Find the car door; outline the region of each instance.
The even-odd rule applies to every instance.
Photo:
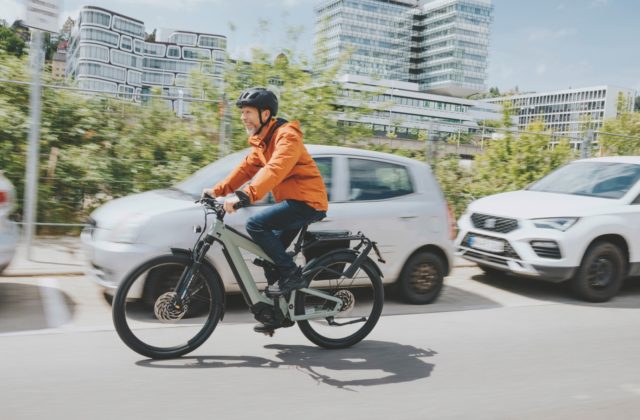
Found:
[[[403,238],[411,234],[413,224],[419,214],[410,214],[414,206],[410,203],[415,202],[415,188],[411,178],[409,168],[399,163],[377,159],[355,156],[341,156],[336,164],[334,188],[341,197],[330,204],[327,220],[322,227],[348,230],[354,233],[361,231],[377,243],[386,260],[391,262],[382,269],[386,272],[394,264],[399,263],[396,254],[401,247]]]

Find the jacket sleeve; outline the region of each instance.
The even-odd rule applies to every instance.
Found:
[[[213,187],[213,192],[214,196],[219,197],[225,196],[232,193],[253,177],[257,173],[260,168],[259,162],[260,162],[255,150],[253,148],[252,150],[239,165],[235,167],[231,173],[222,181],[217,184]]]
[[[291,132],[284,132],[275,139],[275,149],[270,159],[263,168],[259,170],[253,180],[243,191],[250,197],[252,203],[261,199],[288,176],[300,158],[303,149],[301,136]]]

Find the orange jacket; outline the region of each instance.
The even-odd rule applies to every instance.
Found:
[[[252,147],[251,151],[247,156],[227,177],[213,188],[214,196],[224,196],[233,192],[250,180],[252,181],[242,190],[250,197],[252,203],[264,197],[268,192],[272,191],[276,202],[288,199],[302,201],[317,210],[324,211],[328,209],[327,193],[320,171],[303,144],[303,135],[298,121],[287,123],[276,129],[269,144],[265,145],[263,136],[267,135],[275,122],[274,118],[263,130],[260,134],[249,137],[248,142]]]

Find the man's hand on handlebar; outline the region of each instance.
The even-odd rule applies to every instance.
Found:
[[[226,212],[230,214],[234,213],[238,208],[246,207],[250,205],[250,199],[248,195],[242,191],[239,190],[235,192],[235,196],[229,198],[225,200],[223,207]]]

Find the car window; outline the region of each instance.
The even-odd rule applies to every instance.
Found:
[[[326,189],[328,194],[328,200],[331,201],[332,197],[332,175],[333,159],[330,157],[314,157],[314,161],[315,161],[319,169],[325,184]]]
[[[414,191],[409,174],[408,169],[404,166],[387,162],[366,159],[350,158],[348,163],[350,180],[349,201],[383,200],[409,194]]]
[[[189,194],[196,197],[200,196],[204,188],[210,188],[222,180],[240,163],[243,158],[247,155],[248,151],[244,150],[224,157],[209,165],[201,169],[185,180],[177,184],[176,188]]]
[[[601,162],[580,162],[566,165],[548,175],[527,189],[534,191],[550,192],[616,199],[625,195],[640,179],[640,165],[623,163]]]

